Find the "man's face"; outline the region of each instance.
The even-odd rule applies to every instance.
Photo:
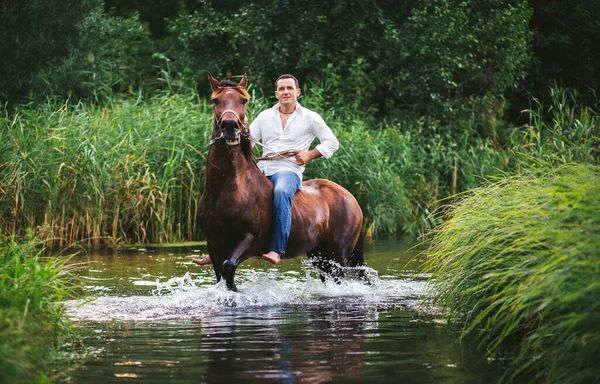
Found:
[[[293,107],[297,102],[297,98],[300,94],[300,89],[296,88],[294,79],[290,78],[280,79],[277,83],[277,88],[275,92],[276,97],[282,106],[287,107]]]

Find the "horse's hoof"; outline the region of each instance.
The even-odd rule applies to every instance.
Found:
[[[236,292],[237,290],[236,286],[234,282],[234,277],[236,269],[236,267],[234,263],[229,260],[226,260],[223,264],[223,266],[221,274],[224,279],[225,279],[227,288],[228,290]]]

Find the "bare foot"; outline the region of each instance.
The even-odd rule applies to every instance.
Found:
[[[201,259],[199,259],[193,258],[192,261],[194,263],[201,266],[211,265],[212,263],[212,262],[209,256],[206,256]]]
[[[279,263],[280,261],[280,255],[279,253],[274,251],[271,251],[266,254],[263,254],[262,257],[265,260],[270,263],[275,265]]]

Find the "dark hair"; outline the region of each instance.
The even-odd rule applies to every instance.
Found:
[[[298,81],[293,75],[289,74],[284,74],[280,76],[279,76],[275,82],[275,90],[277,90],[277,84],[279,80],[289,78],[293,79],[295,83],[296,88],[299,89],[299,83]]]

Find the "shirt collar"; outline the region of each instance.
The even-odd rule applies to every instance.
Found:
[[[278,112],[280,104],[279,102],[272,107],[273,113],[278,113],[279,111]],[[303,108],[300,103],[297,102],[296,108],[296,112],[297,111],[301,113],[303,109]]]

